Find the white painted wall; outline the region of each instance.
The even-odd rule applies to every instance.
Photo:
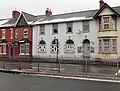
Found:
[[[59,39],[60,45],[60,49],[59,58],[70,58],[74,59],[72,58],[80,59],[83,54],[82,53],[78,53],[77,48],[77,47],[81,47],[82,45],[82,43],[85,38],[86,35],[88,40],[89,38],[90,44],[91,46],[95,47],[96,32],[95,27],[95,22],[94,20],[90,20],[90,32],[88,33],[82,33],[82,23],[81,21],[73,22],[73,33],[69,34],[66,33],[66,28],[67,30],[66,23],[59,23],[58,26],[58,34],[52,34],[52,24],[46,24],[45,27],[45,35],[39,35],[40,25],[33,26],[33,54],[32,52],[33,56],[46,57],[44,58],[49,57],[54,57],[54,58],[56,57],[56,53],[54,53],[54,54],[50,52],[50,47],[51,43],[54,38],[55,37]],[[64,46],[66,42],[69,38],[70,35],[70,40],[71,38],[74,42],[75,46],[75,53],[68,54],[67,52],[67,55],[64,51]],[[47,45],[47,52],[45,53],[38,53],[37,50],[37,46],[39,42],[41,39],[42,37],[44,41],[45,39],[45,41]],[[95,53],[92,53],[90,54],[92,59],[93,58],[95,57]],[[75,33],[79,30],[81,31],[81,34],[79,34]]]

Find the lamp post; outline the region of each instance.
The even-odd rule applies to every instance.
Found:
[[[59,52],[58,47],[58,39],[55,40],[56,44],[57,51],[56,54],[56,63],[57,61],[59,65],[58,66],[58,71],[60,74],[60,60],[58,58],[58,50]]]

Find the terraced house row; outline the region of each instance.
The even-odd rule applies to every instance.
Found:
[[[30,56],[46,58],[55,58],[57,53],[59,58],[70,59],[81,59],[90,58],[88,59],[96,58],[111,59],[115,59],[120,58],[120,45],[119,47],[120,41],[120,6],[116,7],[110,7],[106,2],[105,4],[103,0],[100,0],[99,3],[100,8],[95,10],[91,10],[78,12],[74,12],[62,14],[52,15],[52,13],[50,9],[45,10],[45,15],[39,15],[37,16],[33,15],[23,12],[13,11],[12,14],[12,18],[2,19],[0,21],[0,56],[18,57],[19,56]]]

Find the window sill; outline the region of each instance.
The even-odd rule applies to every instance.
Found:
[[[25,53],[21,53],[18,55],[31,55],[29,53],[23,54]]]
[[[38,34],[41,35],[46,35],[44,34]]]
[[[116,52],[99,52],[99,54],[119,54]]]
[[[55,52],[51,51],[52,54],[57,54],[57,52]],[[60,53],[58,50],[58,55]]]
[[[73,34],[73,32],[66,32],[66,34]]]
[[[119,31],[117,30],[100,30],[97,32],[108,32],[115,31]]]
[[[82,33],[90,33],[90,31],[82,31]]]
[[[38,53],[46,53],[46,51],[44,52],[38,51]]]
[[[52,33],[52,35],[57,35],[59,33]]]
[[[74,54],[76,52],[74,51],[64,51],[64,53],[69,54]]]
[[[6,53],[0,53],[1,54],[7,55],[6,54]]]

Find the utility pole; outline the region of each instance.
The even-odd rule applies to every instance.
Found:
[[[56,39],[56,46],[57,50],[56,54],[57,52],[56,57],[56,63],[57,61],[59,65],[58,66],[58,71],[60,74],[60,60],[58,58],[58,51],[59,53],[58,46],[58,39]]]

